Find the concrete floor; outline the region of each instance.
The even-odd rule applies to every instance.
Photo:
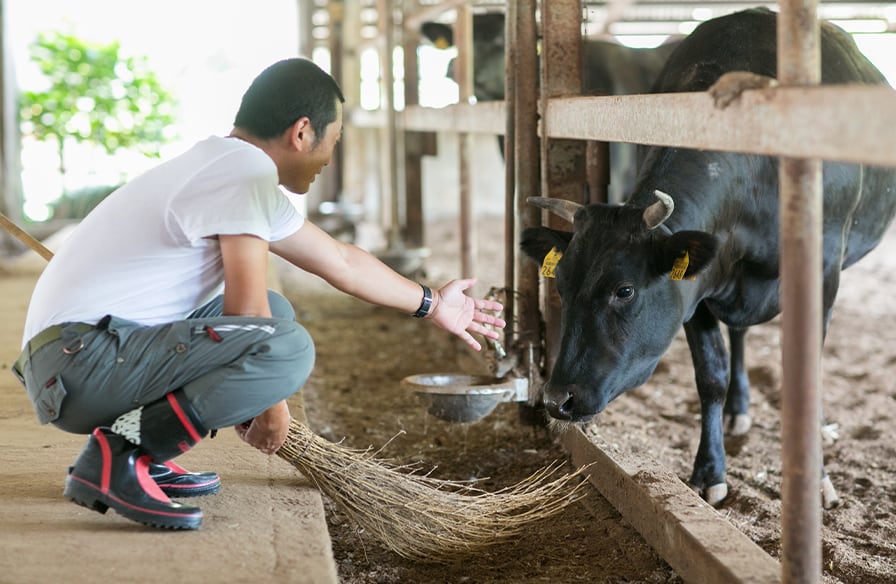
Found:
[[[205,514],[202,528],[196,531],[168,531],[149,528],[125,519],[110,511],[103,515],[76,505],[62,496],[66,471],[85,443],[86,436],[67,434],[53,427],[39,425],[24,390],[9,369],[18,355],[26,308],[42,261],[36,256],[12,269],[0,268],[0,404],[0,582],[20,584],[62,582],[73,584],[104,582],[254,582],[327,583],[338,581],[320,493],[298,471],[276,456],[267,457],[241,442],[231,429],[223,429],[214,440],[206,439],[177,462],[194,470],[214,470],[222,476],[222,490],[216,495],[186,501],[200,506]],[[291,405],[295,417],[304,415],[299,401]]]

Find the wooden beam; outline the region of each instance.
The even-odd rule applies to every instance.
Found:
[[[641,461],[613,452],[613,448],[598,438],[585,435],[579,427],[569,427],[560,436],[575,466],[592,465],[587,471],[588,479],[600,492],[686,582],[740,584],[771,584],[780,582],[780,565],[672,473],[657,466],[655,461]]]
[[[548,100],[547,114],[551,137],[653,144],[803,158],[813,158],[896,167],[896,133],[890,131],[896,124],[896,91],[887,87],[856,85],[801,88],[778,88],[745,92],[740,99],[723,110],[717,109],[707,93],[558,98]],[[459,104],[441,108],[408,107],[399,117],[404,129],[504,134],[504,102],[488,102],[477,104]],[[356,110],[351,117],[351,124],[374,127],[383,123],[374,114]],[[855,115],[863,111],[874,111],[874,116]]]
[[[887,87],[857,85],[790,88],[746,91],[740,99],[723,110],[717,109],[708,93],[564,98],[551,100],[548,104],[547,115],[552,135],[562,137],[651,144],[818,159],[896,166],[896,134],[890,130],[896,126],[896,91]],[[873,116],[857,115],[857,112],[874,112]]]

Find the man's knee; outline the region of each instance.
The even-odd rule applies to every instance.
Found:
[[[288,320],[295,320],[295,312],[293,306],[285,297],[278,293],[268,289],[268,299],[273,318]]]
[[[259,349],[258,354],[265,362],[265,366],[271,376],[283,380],[286,386],[296,388],[301,387],[307,379],[313,367],[315,356],[315,352],[313,340],[305,328],[294,321],[278,324],[278,329],[284,327],[282,333],[265,342]]]

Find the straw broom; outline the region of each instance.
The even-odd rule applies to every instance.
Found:
[[[411,466],[395,466],[375,458],[371,451],[354,450],[316,436],[305,424],[292,420],[286,443],[276,454],[294,466],[313,481],[321,491],[333,500],[349,518],[394,552],[406,558],[423,562],[449,562],[517,536],[531,523],[548,518],[584,496],[587,482],[578,480],[585,468],[557,477],[561,465],[557,463],[544,468],[513,486],[493,492],[480,490],[467,483],[443,480],[415,473]]]
[[[348,517],[398,555],[421,562],[449,562],[519,535],[528,525],[556,514],[585,495],[587,482],[580,480],[585,468],[557,477],[561,464],[550,465],[512,486],[493,492],[486,492],[467,483],[444,480],[415,473],[412,466],[396,466],[375,458],[374,453],[349,448],[327,441],[296,420],[292,420],[286,442],[277,452],[278,456],[292,465],[313,481],[319,489],[337,504]],[[48,261],[54,256],[51,251],[0,213],[0,225]]]

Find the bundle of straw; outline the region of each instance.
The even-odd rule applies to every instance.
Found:
[[[559,469],[559,464],[550,465],[513,486],[489,493],[460,482],[447,481],[411,472],[412,467],[394,466],[376,458],[370,450],[354,450],[316,436],[305,424],[292,420],[286,444],[276,453],[308,477],[358,525],[400,556],[420,562],[450,562],[518,535],[531,523],[550,517],[584,496],[587,482],[578,480],[584,469],[549,480]]]

